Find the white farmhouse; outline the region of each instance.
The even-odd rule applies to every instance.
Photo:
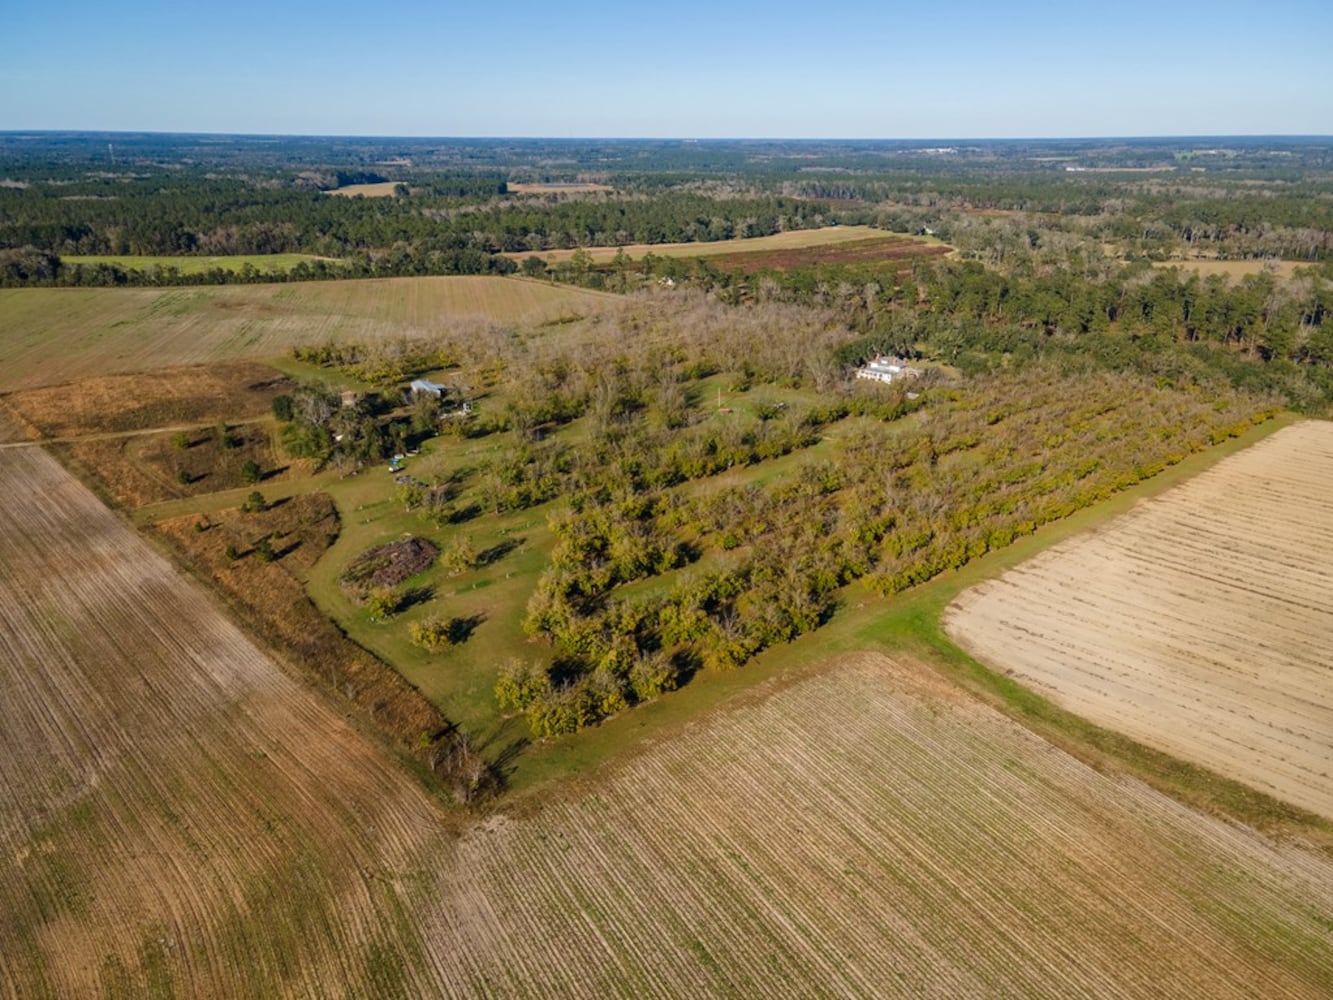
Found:
[[[896,357],[877,355],[875,358],[857,370],[855,377],[877,381],[888,384],[896,380],[911,379],[919,377],[923,374],[922,370],[908,365],[905,360]]]

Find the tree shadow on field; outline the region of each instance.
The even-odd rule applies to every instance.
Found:
[[[479,516],[484,512],[482,506],[477,503],[472,503],[452,511],[448,515],[445,520],[450,524],[460,524],[473,519]]]
[[[273,550],[274,559],[279,561],[300,548],[302,543],[300,538],[292,536],[290,541],[282,547]]]
[[[522,735],[515,737],[505,735],[505,725],[502,721],[495,729],[479,739],[476,745],[477,750],[488,762],[502,789],[507,787],[509,779],[517,768],[516,761],[530,745],[532,741],[529,736]]]
[[[520,537],[516,538],[508,538],[478,554],[477,561],[478,567],[488,566],[498,561],[523,544],[527,538]]]
[[[677,688],[685,686],[698,673],[702,666],[701,658],[694,652],[690,650],[677,651],[672,657],[671,661],[676,670],[676,682]]]
[[[455,617],[450,620],[448,627],[450,643],[456,645],[467,641],[478,626],[486,620],[486,615],[480,612],[464,617]]]
[[[435,589],[428,585],[421,585],[405,589],[401,595],[398,606],[398,611],[400,612],[430,601],[435,597]]]

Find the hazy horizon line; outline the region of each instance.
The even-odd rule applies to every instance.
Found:
[[[924,136],[804,136],[606,135],[567,136],[531,134],[500,135],[428,134],[406,135],[348,132],[344,133],[262,132],[199,130],[191,131],[144,129],[47,128],[0,128],[0,136],[12,137],[39,136],[147,136],[240,138],[249,139],[354,139],[408,141],[442,141],[651,142],[705,143],[710,142],[787,142],[954,143],[1049,142],[1207,140],[1321,140],[1333,142],[1333,134],[1319,133],[1153,133],[1106,135]]]

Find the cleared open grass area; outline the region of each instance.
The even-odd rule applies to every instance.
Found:
[[[238,272],[247,265],[263,273],[276,273],[289,271],[299,263],[326,259],[314,255],[295,253],[281,253],[265,255],[182,256],[88,255],[66,255],[61,258],[64,263],[89,265],[106,264],[129,270],[147,270],[155,268],[173,268],[186,275],[203,273],[217,269],[233,272]]]
[[[610,263],[621,250],[636,261],[648,253],[661,257],[676,257],[691,258],[833,246],[839,244],[889,236],[885,231],[868,226],[831,226],[816,229],[794,230],[763,237],[706,242],[635,244],[622,247],[594,247],[585,249],[594,263]],[[552,263],[570,259],[578,250],[554,250],[510,253],[504,255],[516,260],[522,260],[534,254]],[[923,240],[923,245],[939,245],[938,241]]]
[[[1329,656],[1333,628],[1333,423],[1305,422],[1288,428],[1126,515],[1102,531],[1071,540],[964,594],[949,611],[949,631],[968,650],[1079,715],[1314,812],[1333,819],[1333,669]]]
[[[237,361],[210,365],[157,370],[133,375],[111,375],[81,379],[76,382],[8,393],[3,400],[5,408],[31,430],[31,437],[45,440],[96,436],[102,433],[124,433],[204,423],[260,417],[270,414],[273,395],[290,390],[293,383],[267,366],[253,362]]]
[[[1189,259],[1157,262],[1153,266],[1160,268],[1177,268],[1206,277],[1213,275],[1222,275],[1234,281],[1242,277],[1271,271],[1283,279],[1289,279],[1293,277],[1297,268],[1311,266],[1310,262],[1282,260],[1220,260]]]
[[[610,297],[572,287],[500,277],[457,276],[355,280],[286,284],[157,289],[88,289],[54,288],[0,290],[4,335],[0,340],[0,391],[59,383],[91,375],[137,371],[241,357],[272,357],[285,353],[292,345],[343,340],[370,341],[437,334],[452,324],[472,322],[538,323],[596,311]]]
[[[396,181],[379,182],[349,185],[324,192],[328,194],[343,197],[390,197],[394,195],[398,186],[402,182]]]

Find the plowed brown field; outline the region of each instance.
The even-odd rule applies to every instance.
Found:
[[[1327,997],[1333,989],[1333,861],[1192,812],[1136,783],[1095,772],[918,667],[859,656],[706,718],[568,790],[451,834],[449,817],[319,698],[275,668],[204,599],[42,451],[22,448],[0,456],[0,996],[408,996]]]
[[[458,940],[465,968],[440,968],[458,990],[509,996],[1211,997],[1320,996],[1332,988],[1333,864],[1326,858],[1270,845],[1255,833],[1201,817],[1138,784],[1097,773],[994,712],[923,676],[930,671],[865,654],[743,709],[714,716],[667,744],[657,745],[576,799],[549,804],[534,818],[480,825],[461,841],[422,924],[426,938]]]
[[[443,829],[429,798],[321,699],[283,674],[205,599],[44,452],[23,448],[0,456],[0,956],[0,997],[321,995],[329,989],[383,995],[398,985],[416,994],[427,987],[411,970],[421,945],[402,905],[403,885],[419,872],[417,852]]]
[[[784,271],[804,266],[867,263],[900,262],[903,270],[909,270],[912,262],[919,257],[946,256],[954,251],[949,245],[927,242],[908,236],[889,236],[839,244],[762,252],[740,253],[712,256],[708,262],[723,271],[739,271],[749,275],[766,270]]]
[[[1126,515],[1101,532],[1072,540],[961,596],[947,616],[948,631],[966,648],[1086,718],[1316,813],[1333,819],[1333,423],[1305,422],[1284,430]]]

